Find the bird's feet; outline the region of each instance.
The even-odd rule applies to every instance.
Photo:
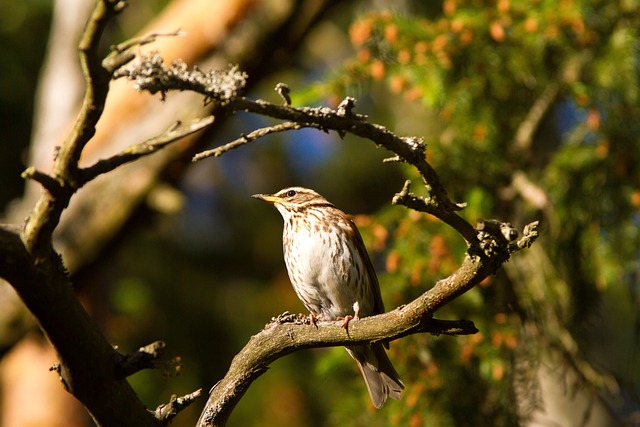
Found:
[[[338,318],[337,320],[343,320],[343,322],[341,326],[345,329],[348,329],[348,325],[350,321],[354,319],[354,316],[348,315],[342,318]]]
[[[322,320],[322,316],[317,316],[312,313],[310,313],[308,317],[309,319],[310,324],[316,327],[316,330],[318,327],[318,321],[321,320]]]

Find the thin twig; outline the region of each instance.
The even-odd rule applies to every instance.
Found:
[[[30,179],[35,181],[41,184],[50,194],[57,195],[60,191],[62,187],[60,182],[50,175],[37,169],[34,167],[29,167],[20,175],[24,179]]]
[[[562,84],[557,81],[552,81],[545,89],[542,93],[536,100],[530,109],[525,118],[519,126],[514,137],[513,146],[522,154],[528,155],[533,141],[533,137],[540,124],[544,116],[557,98]]]
[[[79,180],[79,185],[82,185],[94,179],[100,175],[111,171],[122,165],[136,160],[142,157],[155,153],[169,144],[174,142],[184,137],[199,131],[212,124],[215,120],[215,116],[206,116],[208,117],[195,119],[186,126],[178,122],[168,129],[162,134],[141,143],[132,146],[117,154],[110,158],[101,160],[89,167],[82,169]]]
[[[268,127],[258,129],[246,135],[243,135],[235,140],[216,148],[201,152],[195,155],[192,160],[194,162],[210,157],[218,157],[231,150],[255,141],[260,138],[270,134],[292,130],[297,130],[306,127],[310,127],[314,125],[305,126],[299,123],[291,122],[285,122],[280,124]]]
[[[181,411],[196,401],[202,394],[202,389],[199,389],[191,393],[180,397],[172,395],[169,403],[165,404],[159,405],[154,412],[155,417],[166,425]]]

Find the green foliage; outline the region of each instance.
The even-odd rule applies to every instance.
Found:
[[[580,386],[607,395],[600,381],[580,370],[606,329],[613,343],[628,340],[635,330],[602,323],[597,334],[587,327],[602,301],[627,304],[630,297],[636,307],[640,193],[640,108],[639,19],[637,1],[615,3],[599,1],[528,2],[503,0],[492,2],[444,0],[440,14],[425,16],[387,12],[364,13],[348,30],[355,54],[328,78],[303,92],[303,98],[331,94],[337,99],[364,85],[374,92],[385,86],[390,100],[400,97],[409,108],[389,100],[390,109],[411,110],[416,117],[436,117],[438,124],[408,126],[423,131],[428,143],[428,156],[456,201],[469,203],[462,215],[472,223],[478,218],[501,218],[519,226],[533,219],[542,219],[544,236],[530,254],[520,256],[502,272],[441,311],[440,317],[473,319],[482,332],[478,336],[454,338],[410,337],[392,345],[391,357],[408,385],[405,399],[374,415],[356,410],[363,400],[345,402],[337,423],[344,425],[488,425],[515,425],[537,406],[535,368],[544,354],[559,354],[585,376]],[[358,221],[366,240],[385,273],[381,278],[385,303],[392,307],[412,299],[457,267],[466,248],[458,235],[428,218],[393,207]],[[524,126],[530,124],[532,108],[554,84],[560,88],[524,143],[515,141]],[[602,377],[624,369],[611,361],[603,362]],[[516,185],[516,176],[526,177],[529,188]],[[628,325],[637,321],[637,315],[624,311]],[[539,335],[522,332],[535,323]],[[580,344],[578,353],[567,341],[568,337]],[[521,394],[522,389],[531,390],[530,403]],[[637,391],[638,372],[629,379]],[[409,179],[417,178],[414,172],[403,170]]]

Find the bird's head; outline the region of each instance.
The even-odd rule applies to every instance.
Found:
[[[274,194],[258,194],[252,195],[252,197],[271,203],[280,211],[283,216],[292,212],[299,212],[311,206],[334,206],[322,196],[313,190],[302,187],[290,187],[281,190]]]

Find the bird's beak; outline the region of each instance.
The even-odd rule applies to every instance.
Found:
[[[280,200],[280,198],[273,195],[265,194],[255,194],[251,196],[251,197],[265,201],[269,203],[274,203]]]

